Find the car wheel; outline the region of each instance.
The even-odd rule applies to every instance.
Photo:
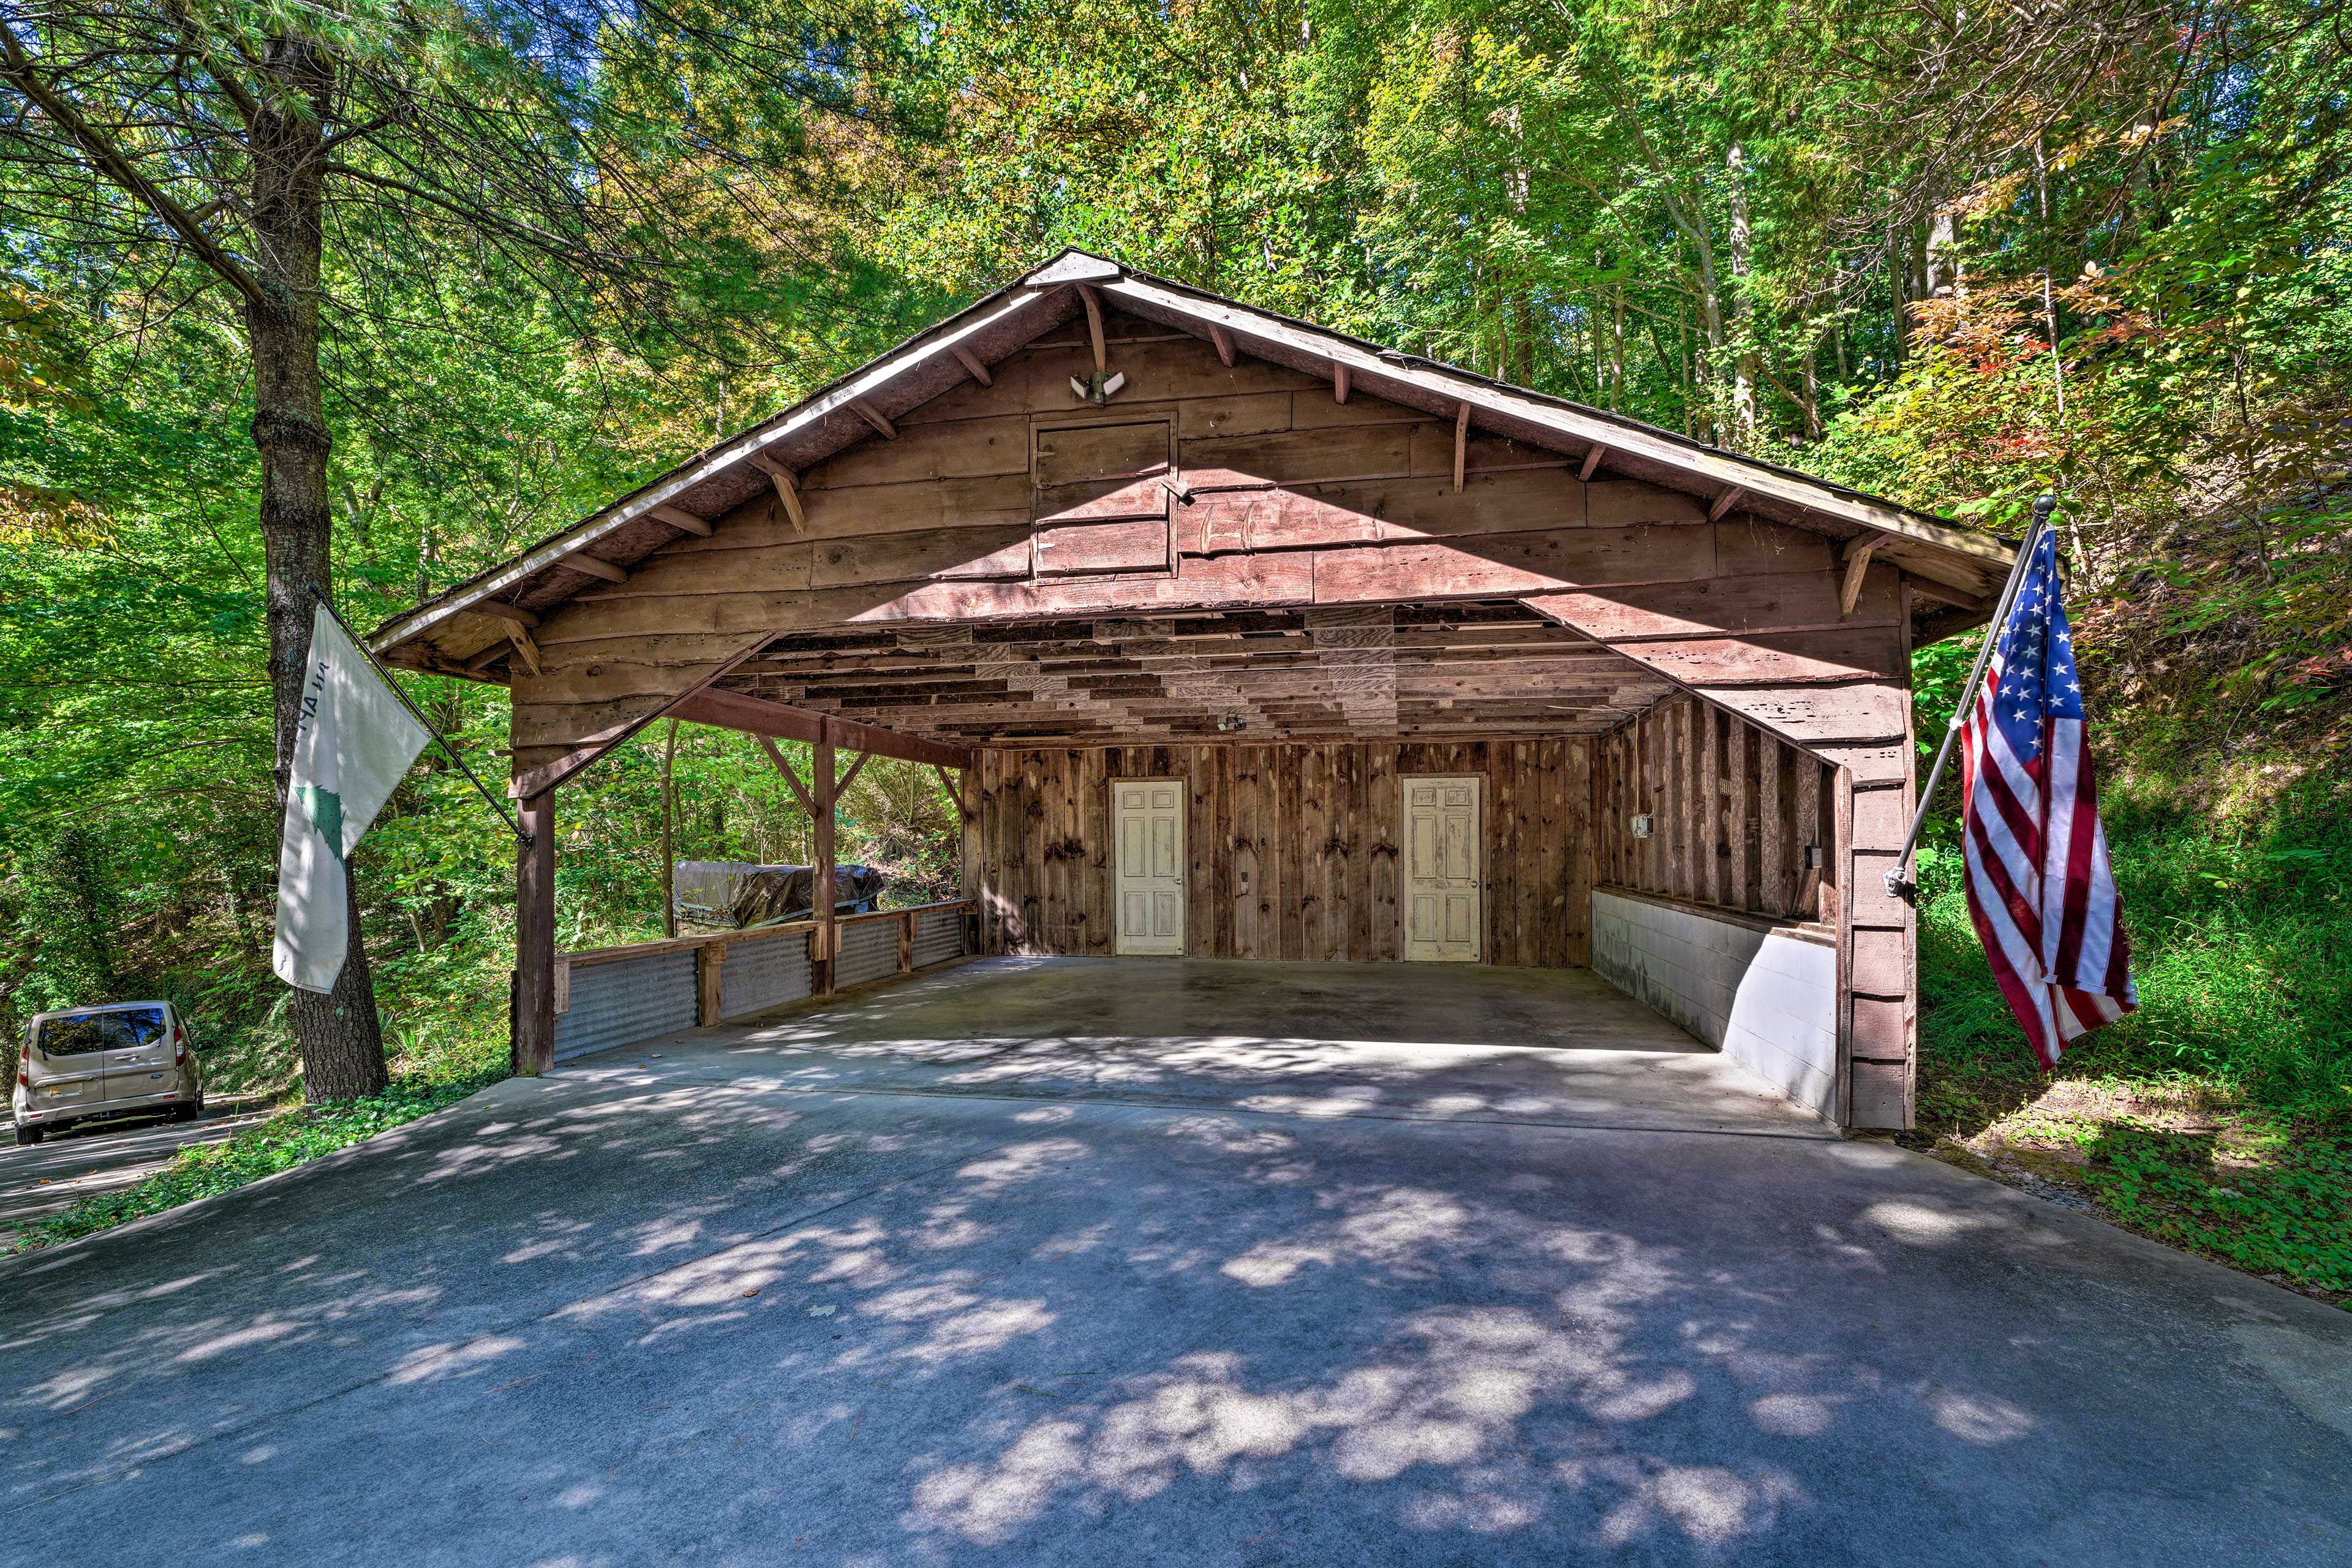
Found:
[[[203,1104],[201,1094],[196,1100],[177,1104],[173,1108],[171,1120],[177,1122],[187,1122],[196,1121],[202,1115]]]
[[[45,1130],[41,1128],[19,1125],[15,1128],[16,1143],[19,1146],[25,1146],[37,1144],[42,1141]]]

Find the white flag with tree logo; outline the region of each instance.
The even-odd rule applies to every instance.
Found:
[[[320,994],[331,992],[344,964],[350,936],[346,859],[430,736],[321,604],[316,610],[283,825],[273,968],[292,986]]]

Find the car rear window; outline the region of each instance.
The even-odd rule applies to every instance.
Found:
[[[36,1047],[45,1056],[77,1055],[151,1045],[159,1039],[166,1029],[162,1007],[151,1007],[75,1014],[43,1020],[38,1026]]]

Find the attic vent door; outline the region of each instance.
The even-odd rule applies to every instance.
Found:
[[[1169,512],[1174,454],[1172,422],[1164,415],[1113,421],[1096,415],[1093,422],[1034,426],[1033,433],[1035,542],[1034,571],[1040,576],[1172,570]]]

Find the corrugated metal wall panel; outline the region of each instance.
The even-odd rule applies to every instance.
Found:
[[[720,971],[721,1018],[733,1018],[808,996],[812,989],[807,933],[796,932],[762,939],[730,942]]]
[[[570,979],[570,1005],[557,1016],[553,1056],[557,1061],[693,1027],[697,1022],[696,957],[692,951],[677,951],[572,969]]]
[[[963,911],[961,908],[924,911],[917,917],[913,961],[917,968],[924,968],[962,955]]]
[[[899,922],[893,920],[873,920],[839,927],[841,952],[835,966],[835,986],[843,988],[896,973]]]

